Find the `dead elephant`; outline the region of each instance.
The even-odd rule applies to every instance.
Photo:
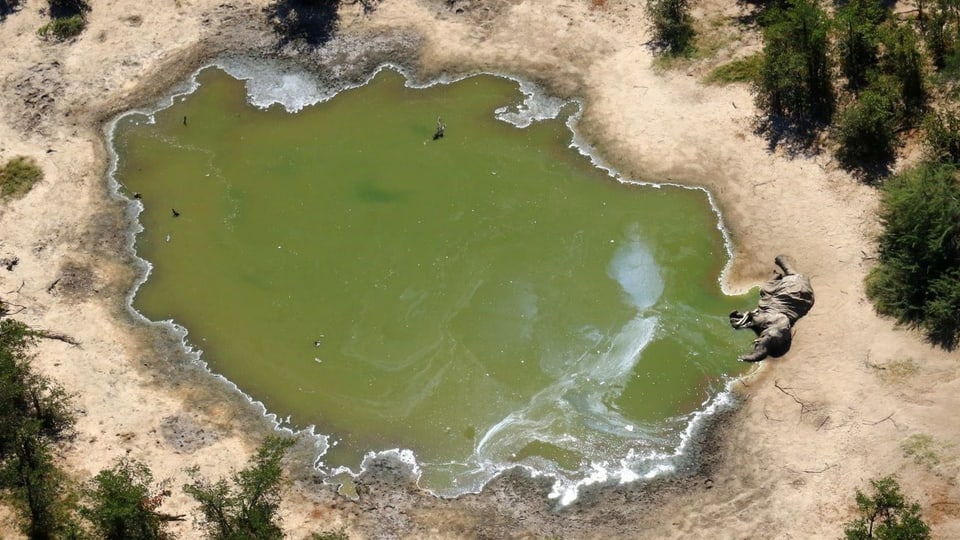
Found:
[[[810,310],[814,303],[814,293],[809,279],[796,272],[789,258],[784,255],[778,255],[775,259],[777,269],[773,278],[761,286],[758,308],[745,313],[734,311],[730,313],[730,323],[735,329],[752,328],[757,335],[752,352],[738,357],[739,361],[754,362],[762,360],[769,356],[779,357],[785,354],[791,347],[793,325]]]

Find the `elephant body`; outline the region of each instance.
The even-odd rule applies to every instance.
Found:
[[[814,293],[809,279],[796,272],[790,260],[784,255],[778,255],[775,259],[775,263],[778,268],[774,277],[760,287],[760,297],[757,309],[744,313],[737,311],[730,313],[730,322],[734,329],[751,328],[757,335],[752,352],[738,357],[739,361],[754,362],[762,360],[769,356],[776,357],[782,356],[790,349],[793,325],[810,310],[814,303]]]

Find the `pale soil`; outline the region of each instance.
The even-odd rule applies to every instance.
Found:
[[[696,184],[710,188],[732,233],[736,256],[727,287],[738,290],[768,277],[776,253],[787,252],[813,280],[818,304],[798,325],[793,350],[783,359],[768,362],[744,384],[742,405],[709,434],[699,476],[591,493],[573,508],[555,511],[540,484],[508,476],[477,496],[442,502],[373,476],[365,480],[357,503],[334,496],[298,467],[303,480],[288,494],[282,514],[291,538],[343,525],[356,537],[667,537],[794,538],[837,537],[852,514],[853,492],[877,476],[896,473],[906,493],[919,500],[937,538],[960,538],[960,490],[957,486],[959,432],[953,413],[960,405],[959,355],[930,348],[916,335],[875,316],[862,288],[874,249],[876,193],[838,170],[827,155],[789,158],[755,134],[753,101],[747,88],[704,86],[700,81],[710,62],[691,62],[667,71],[655,69],[640,0],[609,0],[597,9],[590,0],[458,1],[459,14],[438,0],[385,0],[373,14],[363,15],[357,6],[343,7],[341,38],[324,52],[296,57],[307,65],[345,62],[359,69],[388,58],[415,68],[420,76],[486,70],[509,72],[537,80],[559,94],[584,99],[582,131],[627,178]],[[145,461],[173,493],[162,509],[175,514],[191,512],[190,501],[179,491],[190,465],[215,478],[242,464],[268,424],[224,384],[188,364],[173,337],[134,321],[122,306],[134,275],[123,207],[108,196],[101,122],[124,107],[145,104],[219,51],[268,51],[273,37],[259,25],[265,0],[96,1],[85,33],[70,44],[41,42],[35,35],[45,1],[31,0],[0,24],[0,160],[22,153],[37,158],[47,176],[28,196],[0,207],[0,257],[19,255],[21,263],[11,272],[0,269],[0,298],[27,308],[15,316],[34,326],[67,333],[82,342],[79,348],[48,341],[39,347],[36,365],[77,395],[78,435],[63,451],[65,468],[83,478],[124,455]],[[698,8],[701,18],[722,26],[744,9],[732,0],[712,0]],[[730,30],[717,46],[720,58],[756,48],[750,35]],[[189,519],[173,526],[181,538],[199,535]],[[0,510],[0,536],[15,537],[8,514]],[[363,48],[388,49],[387,53],[355,54]]]

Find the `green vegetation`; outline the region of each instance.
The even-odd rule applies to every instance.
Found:
[[[39,167],[34,159],[26,156],[17,156],[12,158],[4,165],[0,166],[0,198],[5,197],[18,197],[24,195],[31,189],[34,184],[42,179],[43,175],[42,171]]]
[[[707,77],[707,82],[723,84],[742,82],[754,83],[758,80],[763,63],[763,57],[761,53],[757,53],[752,55],[723,64],[713,69]]]
[[[690,14],[689,0],[648,0],[646,9],[652,23],[654,40],[668,55],[675,56],[683,55],[690,52],[694,36],[693,19]]]
[[[840,59],[839,63],[842,75],[846,78],[846,88],[855,92],[865,87],[868,83],[870,71],[876,67],[879,54],[879,35],[877,27],[887,15],[881,3],[876,0],[854,0],[838,8],[834,23],[836,38],[836,56]]]
[[[895,138],[895,115],[894,104],[890,96],[881,91],[870,89],[861,94],[860,99],[842,112],[838,123],[836,136],[839,144],[837,155],[841,162],[848,166],[865,162],[887,162],[893,159],[895,152],[894,144]]]
[[[933,438],[929,434],[913,434],[901,443],[901,447],[904,457],[912,457],[916,464],[924,466],[928,468],[932,468],[940,463],[940,457],[936,450]]]
[[[53,463],[51,445],[69,434],[74,424],[65,393],[61,388],[31,369],[29,349],[39,335],[22,323],[8,319],[0,320],[0,489],[9,494],[15,507],[27,520],[23,527],[24,534],[33,539],[63,537],[76,527],[67,500],[69,494],[61,473]]]
[[[892,177],[883,187],[880,217],[885,229],[880,238],[879,263],[867,277],[867,293],[879,313],[896,317],[898,322],[922,329],[931,341],[947,348],[954,348],[960,339],[960,260],[960,185],[955,166],[949,164],[925,163]]]
[[[788,0],[786,5],[770,7],[764,17],[764,39],[763,59],[756,91],[758,105],[770,115],[784,118],[794,127],[803,131],[830,121],[834,108],[833,84],[830,75],[832,63],[828,53],[828,38],[829,22],[826,14],[815,0]]]
[[[960,117],[954,111],[946,111],[939,113],[932,113],[927,116],[924,123],[924,145],[928,159],[938,162],[960,165]]]
[[[277,512],[281,496],[281,486],[282,474],[281,461],[287,449],[293,444],[293,440],[269,436],[261,446],[246,468],[234,474],[231,484],[222,479],[214,483],[195,477],[193,483],[184,485],[183,490],[200,504],[206,534],[213,539],[233,540],[238,539],[279,539],[283,537]]]
[[[77,36],[86,28],[86,20],[85,15],[91,8],[86,0],[48,0],[49,12],[52,21],[38,29],[38,34],[43,37],[52,36],[61,41]]]
[[[92,524],[99,538],[110,540],[165,540],[173,538],[165,529],[166,523],[179,518],[158,513],[157,508],[168,493],[151,494],[149,487],[153,480],[152,474],[145,464],[120,458],[111,469],[101,471],[94,479],[91,487],[87,489],[86,495],[91,504],[80,508],[80,514]]]
[[[95,538],[109,540],[168,540],[174,537],[165,529],[168,522],[181,520],[185,516],[170,516],[157,510],[169,492],[151,493],[152,475],[147,466],[134,460],[120,459],[109,469],[103,470],[79,494],[72,487],[72,483],[54,464],[52,445],[72,434],[74,419],[66,393],[50,380],[32,370],[29,351],[37,339],[54,335],[48,332],[31,329],[21,322],[0,318],[0,491],[22,517],[22,531],[29,539],[72,538]],[[207,534],[214,539],[280,539],[282,535],[276,514],[280,500],[282,473],[280,461],[294,440],[270,436],[258,450],[248,468],[235,474],[230,485],[224,479],[214,483],[198,480],[183,489],[200,503]],[[326,540],[341,540],[348,538],[342,530],[317,533],[314,538]]]
[[[898,483],[891,476],[871,481],[875,493],[869,497],[857,489],[856,502],[860,517],[847,523],[844,530],[846,540],[866,540],[870,539],[895,540],[924,540],[930,537],[929,527],[921,520],[919,504],[907,501],[900,492]]]
[[[78,14],[67,17],[56,18],[38,29],[38,34],[43,37],[52,36],[62,41],[79,35],[86,28],[86,22],[83,16]]]

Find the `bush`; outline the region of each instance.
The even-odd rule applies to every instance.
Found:
[[[954,348],[960,340],[960,259],[960,183],[957,177],[957,170],[953,165],[926,163],[904,172],[888,180],[884,186],[879,214],[884,230],[880,238],[879,264],[868,275],[866,291],[879,313],[896,317],[899,323],[922,329],[932,342],[949,349]]]
[[[882,90],[868,90],[863,92],[858,100],[843,112],[837,125],[836,134],[839,145],[837,156],[846,167],[853,167],[878,163],[886,163],[892,160],[894,156],[895,128],[893,100]]]
[[[891,477],[886,477],[879,480],[871,480],[875,493],[870,497],[857,490],[856,501],[860,517],[846,524],[844,531],[846,540],[888,539],[893,540],[929,540],[929,528],[920,518],[920,508],[917,503],[906,501],[900,492],[898,483]]]
[[[685,54],[690,51],[694,35],[693,20],[690,14],[689,0],[648,0],[646,9],[652,23],[654,40],[669,54],[675,56]]]
[[[808,128],[815,124],[828,123],[832,116],[834,103],[834,95],[830,76],[831,64],[828,54],[828,19],[822,8],[813,0],[789,0],[787,7],[772,7],[765,17],[763,60],[756,89],[758,107],[766,111],[770,115],[784,117],[797,127]]]
[[[17,156],[12,158],[4,165],[0,167],[0,197],[18,197],[24,195],[31,189],[34,184],[42,179],[43,175],[42,171],[39,167],[34,159],[26,156]]]
[[[49,23],[43,26],[38,30],[38,34],[44,37],[51,35],[62,41],[79,35],[86,28],[86,21],[82,15],[78,14],[67,17],[55,18]]]
[[[927,116],[924,122],[924,144],[927,155],[931,160],[960,166],[960,116],[950,110],[938,114],[934,113]]]

